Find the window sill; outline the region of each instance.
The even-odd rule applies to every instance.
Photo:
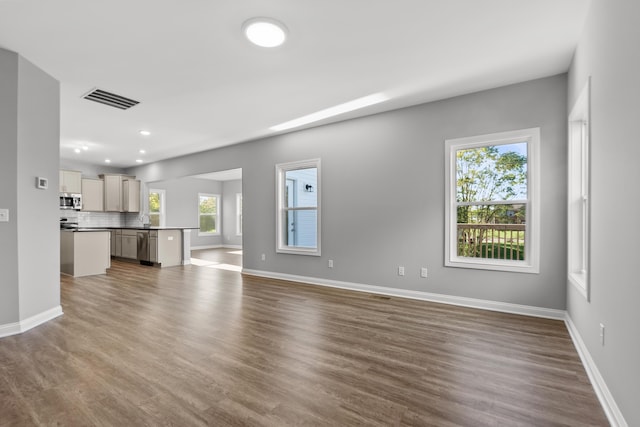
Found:
[[[450,267],[474,269],[497,271],[522,273],[533,274],[539,274],[539,266],[533,265],[521,261],[495,260],[489,262],[485,259],[478,259],[457,257],[450,260],[445,261],[445,266]]]

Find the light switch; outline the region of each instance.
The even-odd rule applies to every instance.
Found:
[[[9,210],[7,209],[0,209],[0,222],[9,222]]]

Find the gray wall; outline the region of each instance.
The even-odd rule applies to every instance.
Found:
[[[16,218],[17,194],[17,156],[18,88],[18,55],[0,48],[0,105],[0,208],[10,209],[10,223],[0,223],[0,325],[18,322],[19,316],[18,255],[17,247],[18,239],[18,230]],[[57,186],[58,178],[54,181]],[[52,179],[50,185],[55,184]]]
[[[124,174],[126,170],[119,168],[102,165],[96,165],[78,160],[60,159],[60,169],[82,171],[82,178],[98,178],[98,175],[103,174]]]
[[[638,330],[640,323],[640,288],[636,266],[640,254],[635,224],[640,205],[635,186],[640,182],[638,128],[640,85],[640,55],[638,55],[640,2],[625,0],[594,0],[592,4],[587,23],[569,73],[569,109],[573,105],[586,81],[591,75],[591,301],[586,301],[572,286],[568,285],[568,312],[629,426],[640,426],[640,407],[637,400],[640,395],[640,341]],[[600,345],[599,323],[605,324],[605,346]]]
[[[145,195],[149,189],[165,189],[166,219],[166,226],[183,226],[198,227],[198,193],[205,193],[222,195],[222,182],[203,179],[191,178],[180,178],[156,182],[146,183]],[[222,244],[222,239],[221,235],[211,236],[198,236],[198,230],[192,230],[191,235],[191,246],[217,246]],[[224,215],[224,206],[222,206],[222,212]]]
[[[243,171],[244,207],[243,268],[498,301],[564,310],[566,299],[566,162],[566,74],[547,78],[287,134],[141,166],[129,170],[146,182],[241,167]],[[541,127],[541,162],[543,173],[541,184],[542,246],[540,275],[444,268],[444,139],[534,127]],[[275,163],[322,158],[322,258],[275,253]],[[429,267],[429,279],[419,279],[420,266]],[[406,267],[406,277],[396,276],[398,264]],[[334,269],[327,269],[327,259],[334,259]],[[266,254],[266,261],[261,261],[261,253]]]
[[[2,78],[0,82],[0,134],[2,138],[0,162],[1,194],[2,208],[10,208],[10,223],[0,223],[0,270],[2,274],[0,290],[0,325],[24,320],[60,306],[58,204],[59,130],[59,85],[57,81],[17,54],[0,49],[0,67]],[[37,190],[35,186],[37,176],[49,178],[49,190]]]
[[[223,199],[222,206],[223,219],[222,224],[223,244],[233,246],[242,246],[242,236],[237,236],[236,223],[236,216],[237,212],[236,199],[236,194],[242,193],[242,180],[222,181],[222,195]]]

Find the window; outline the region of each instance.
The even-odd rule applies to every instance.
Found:
[[[569,135],[568,202],[568,279],[582,294],[589,301],[588,275],[589,259],[589,125],[589,95],[590,85],[588,81],[575,104],[569,117]]]
[[[219,195],[199,193],[198,195],[199,199],[199,231],[198,235],[216,235],[220,234],[219,213],[220,213],[219,200]]]
[[[241,237],[242,233],[242,193],[237,193],[236,196],[236,235]]]
[[[539,128],[523,130],[449,140],[445,142],[446,165],[445,242],[445,266],[533,273],[539,273],[539,225],[538,178]]]
[[[276,252],[298,254],[320,256],[320,159],[311,160],[276,165],[277,199],[277,243]]]
[[[149,207],[148,211],[149,213],[149,219],[151,226],[160,226],[162,227],[166,226],[165,203],[165,190],[153,189],[149,189]]]

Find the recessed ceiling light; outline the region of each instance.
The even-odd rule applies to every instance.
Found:
[[[90,148],[89,147],[85,145],[86,146],[82,146],[82,148],[85,152],[86,151]]]
[[[143,149],[140,149],[139,152],[140,154],[144,154],[147,152]]]
[[[259,18],[253,18],[245,22],[242,27],[245,35],[249,41],[256,45],[263,47],[276,47],[281,45],[285,42],[287,35],[286,27],[280,22],[274,19],[261,17]]]
[[[150,131],[144,130],[140,130],[139,133],[144,136],[148,136],[152,133]]]
[[[338,115],[348,112],[386,101],[390,98],[382,93],[378,93],[360,98],[341,104],[307,115],[275,126],[270,127],[270,130],[279,131],[290,129]]]
[[[143,163],[143,160],[141,159],[136,159],[136,163]]]
[[[111,160],[109,159],[105,159],[105,163],[111,163]]]
[[[78,148],[75,148],[74,151],[75,153],[79,153],[82,151]]]

